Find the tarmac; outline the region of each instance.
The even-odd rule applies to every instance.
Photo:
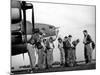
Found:
[[[30,69],[21,70],[11,71],[12,75],[22,74],[26,74],[37,73],[43,73],[52,72],[56,72],[67,71],[71,71],[84,70],[91,70],[96,69],[96,63],[92,63],[88,64],[77,64],[76,66],[72,67],[63,67],[57,66],[59,67],[54,67],[47,69],[37,69],[33,70],[33,71],[32,73]]]

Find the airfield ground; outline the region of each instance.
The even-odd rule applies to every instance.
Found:
[[[47,69],[38,70],[34,70],[33,74],[34,73],[42,73],[53,72],[57,72],[66,71],[70,71],[83,70],[87,70],[96,69],[96,63],[92,63],[90,64],[77,64],[76,66],[72,67],[55,67]],[[24,69],[26,70],[18,70],[10,72],[14,75],[21,74],[31,74],[32,72],[31,73],[29,69]]]

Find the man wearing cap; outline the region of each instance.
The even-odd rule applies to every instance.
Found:
[[[38,42],[39,42],[41,37],[41,33],[40,33],[39,29],[35,29],[30,40],[29,41],[27,45],[27,47],[29,54],[30,58],[30,62],[32,70],[34,70],[37,63],[36,64],[37,58],[36,54],[37,56],[38,54],[38,50],[39,46],[40,46]]]
[[[66,36],[65,35],[63,43],[63,47],[65,54],[65,66],[67,66],[67,62],[66,64],[67,60],[67,52],[68,54],[67,49],[67,42],[68,38],[67,40],[68,37]]]
[[[60,56],[61,66],[63,67],[65,63],[65,53],[63,47],[63,42],[62,38],[59,37],[58,40],[58,48],[60,51]]]
[[[73,66],[73,60],[74,62],[73,58],[74,58],[73,54],[72,47],[71,43],[72,35],[69,35],[67,39],[66,44],[67,55],[66,62],[67,66]]]
[[[90,35],[88,34],[87,30],[85,30],[83,31],[84,37],[83,41],[84,47],[84,54],[85,62],[87,63],[91,63],[92,57],[92,48],[90,47],[90,43],[92,43],[92,40]]]

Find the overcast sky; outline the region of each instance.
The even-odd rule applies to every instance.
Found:
[[[73,36],[72,40],[78,39],[78,38],[80,39],[80,43],[78,45],[76,49],[77,60],[84,60],[84,47],[82,41],[83,43],[83,35],[82,31],[85,29],[87,29],[93,40],[94,42],[95,40],[95,7],[93,6],[87,6],[73,5],[69,5],[57,4],[41,3],[33,3],[34,7],[35,22],[38,23],[44,23],[53,25],[57,27],[61,27],[59,29],[59,36],[63,37],[62,38],[67,35],[71,34]],[[22,55],[13,56],[12,59],[12,65],[15,66],[26,64],[29,64],[29,59],[27,53],[25,55],[25,59],[23,62]],[[56,48],[54,51],[54,61],[59,61],[60,59],[59,50]],[[31,21],[31,10],[28,10],[27,13],[27,20],[30,21]],[[93,58],[95,58],[95,51],[94,49],[92,56],[93,54]],[[55,43],[57,43],[56,40]]]

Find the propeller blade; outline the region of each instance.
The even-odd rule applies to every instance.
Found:
[[[23,54],[23,61],[25,59],[24,54],[23,52],[22,56]]]

